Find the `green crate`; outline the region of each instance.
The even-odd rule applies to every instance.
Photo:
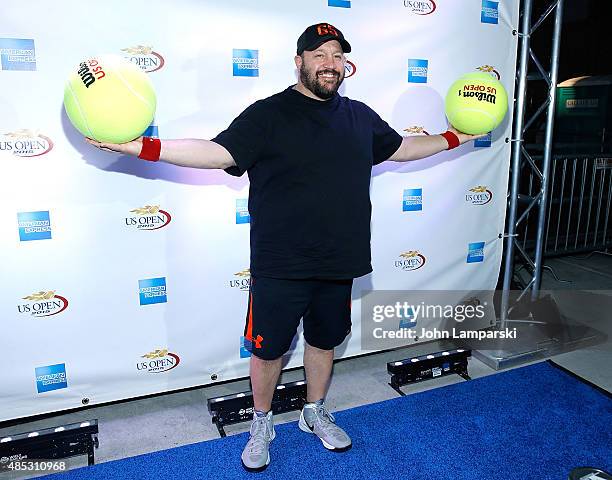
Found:
[[[612,131],[612,76],[604,77],[582,77],[566,81],[558,85],[556,99],[555,138],[555,149],[590,152],[610,151]]]

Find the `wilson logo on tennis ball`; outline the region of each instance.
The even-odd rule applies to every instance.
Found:
[[[462,89],[458,90],[458,96],[465,98],[475,97],[477,100],[495,104],[497,91],[495,87],[473,84],[465,84]]]
[[[407,251],[399,255],[400,259],[394,262],[394,266],[399,269],[405,271],[411,271],[419,269],[423,267],[426,262],[426,258],[422,254],[417,251]]]
[[[151,46],[138,45],[133,47],[129,47],[121,49],[124,58],[137,66],[142,70],[148,73],[151,73],[159,70],[164,66],[165,62],[164,58],[157,52],[153,51]]]
[[[138,362],[136,367],[138,371],[149,373],[161,373],[169,371],[177,367],[180,362],[180,358],[176,353],[169,352],[167,348],[162,349],[158,349],[140,356],[146,360]]]
[[[125,218],[126,226],[140,230],[156,230],[165,227],[170,223],[172,218],[169,212],[162,209],[157,205],[147,205],[143,207],[130,210],[130,213],[136,214]]]
[[[428,15],[433,13],[436,9],[436,4],[434,0],[422,1],[404,0],[404,7],[409,8],[412,13],[419,15]]]
[[[232,288],[236,288],[243,291],[249,291],[251,283],[250,269],[248,268],[244,270],[236,273],[233,275],[238,278],[229,281],[229,286]]]
[[[484,73],[488,73],[499,81],[501,78],[499,73],[493,66],[487,65],[482,65],[484,66],[477,67],[476,71],[477,70]]]
[[[30,303],[21,304],[17,306],[19,314],[28,314],[35,317],[45,317],[59,314],[68,308],[68,300],[64,297],[56,294],[55,291],[40,291],[22,298]]]
[[[36,131],[25,129],[15,131],[3,134],[0,140],[0,152],[7,152],[20,157],[35,157],[43,155],[51,151],[54,145],[50,138]]]
[[[469,190],[465,197],[465,201],[474,205],[486,205],[491,201],[493,197],[493,193],[485,186],[479,186],[481,185],[469,189]]]
[[[95,81],[105,77],[105,73],[102,67],[96,59],[90,59],[86,61],[79,64],[79,69],[77,72],[86,88],[89,88]]]

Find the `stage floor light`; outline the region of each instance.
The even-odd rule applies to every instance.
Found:
[[[44,474],[58,472],[66,469],[66,463],[62,460],[81,455],[87,455],[88,465],[95,464],[94,449],[99,447],[98,437],[98,422],[96,418],[86,421],[62,425],[33,431],[7,435],[0,437],[0,472],[23,472]]]
[[[216,426],[219,432],[221,437],[226,437],[224,426],[252,420],[254,411],[252,390],[235,394],[212,398],[207,401],[208,409],[213,417],[213,422]],[[292,382],[278,385],[273,396],[272,405],[272,410],[274,414],[278,414],[296,410],[301,410],[306,400],[306,380]]]
[[[401,395],[403,396],[406,394],[400,390],[401,386],[447,375],[456,374],[467,380],[471,379],[468,373],[468,359],[471,355],[471,350],[461,349],[454,349],[452,350],[443,351],[412,357],[397,361],[392,361],[387,363],[387,371],[391,376],[389,385]]]

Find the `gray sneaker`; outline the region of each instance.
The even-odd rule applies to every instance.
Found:
[[[242,453],[241,458],[243,467],[248,471],[255,472],[259,472],[265,470],[270,462],[269,447],[270,442],[275,438],[275,432],[273,422],[272,411],[269,411],[265,417],[258,417],[255,413],[250,430],[250,437]]]
[[[301,430],[305,432],[317,435],[322,442],[324,447],[335,452],[343,452],[349,450],[352,445],[351,439],[344,430],[336,425],[334,416],[328,412],[323,402],[320,401],[314,404],[306,404],[302,410],[298,425]]]

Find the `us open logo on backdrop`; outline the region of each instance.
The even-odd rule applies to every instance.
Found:
[[[60,364],[50,365],[35,368],[35,375],[37,391],[39,393],[66,388],[68,387],[65,363]]]
[[[233,56],[232,60],[233,66],[233,76],[259,77],[258,50],[244,49],[233,49]]]
[[[40,132],[28,129],[22,129],[12,132],[5,133],[0,136],[0,152],[10,153],[10,154],[21,157],[35,157],[43,155],[51,151],[54,145],[51,139],[47,136],[40,133]]]
[[[140,305],[145,305],[161,303],[167,303],[166,281],[166,277],[159,277],[155,278],[139,280],[139,297]]]
[[[167,372],[177,367],[180,363],[180,358],[176,353],[169,352],[167,348],[162,349],[157,349],[141,356],[144,360],[137,362],[137,370],[144,373],[160,373]]]
[[[484,73],[488,73],[498,80],[502,79],[501,78],[500,73],[496,70],[494,66],[488,65],[485,64],[476,68],[476,70],[477,70]]]
[[[10,70],[17,71],[36,71],[36,61],[34,39],[0,38],[0,64],[2,72]]]
[[[46,317],[56,315],[62,313],[67,309],[69,302],[64,296],[59,295],[54,291],[40,291],[24,297],[21,299],[27,301],[27,303],[22,303],[17,306],[18,311],[20,314],[29,315],[35,317]]]
[[[477,242],[473,243],[468,243],[468,251],[466,263],[475,263],[484,261],[484,248],[485,242]]]
[[[408,59],[408,83],[427,83],[428,67],[428,59]]]
[[[236,210],[235,214],[236,224],[246,224],[250,223],[250,215],[248,209],[248,198],[242,198],[240,199],[236,199]]]
[[[496,2],[488,0],[482,0],[481,15],[481,23],[494,24],[498,24],[498,8],[499,2]]]
[[[465,201],[473,205],[486,205],[491,201],[493,197],[493,193],[485,186],[479,186],[474,187],[470,188],[468,192],[465,196]]]
[[[400,254],[399,259],[394,262],[394,266],[399,269],[405,271],[411,271],[419,269],[423,267],[426,262],[426,258],[422,254],[415,250],[416,251],[408,251]]]
[[[130,210],[130,213],[134,213],[134,215],[125,218],[125,222],[126,226],[139,230],[156,230],[165,227],[170,223],[172,218],[169,212],[161,209],[159,205],[147,205],[143,207]]]
[[[229,281],[229,287],[234,288],[244,291],[249,291],[251,283],[251,277],[249,268],[236,273],[234,275],[235,278]]]
[[[411,0],[403,0],[404,7],[408,8],[413,13],[419,15],[428,15],[433,13],[437,9],[436,3],[432,0],[423,0],[419,1]]]
[[[21,242],[38,240],[51,239],[51,228],[49,211],[36,211],[34,212],[18,212],[17,216],[18,222],[18,228],[19,238]]]
[[[122,48],[123,56],[125,59],[137,65],[142,70],[148,73],[151,73],[159,70],[164,66],[165,62],[164,58],[157,52],[153,51],[153,47],[149,46],[138,45],[133,47]]]
[[[357,70],[356,65],[352,62],[348,60],[347,59],[345,66],[345,78],[349,78],[353,76],[356,72]]]
[[[402,206],[402,211],[422,211],[422,188],[414,188],[412,189],[404,189],[403,193]]]

